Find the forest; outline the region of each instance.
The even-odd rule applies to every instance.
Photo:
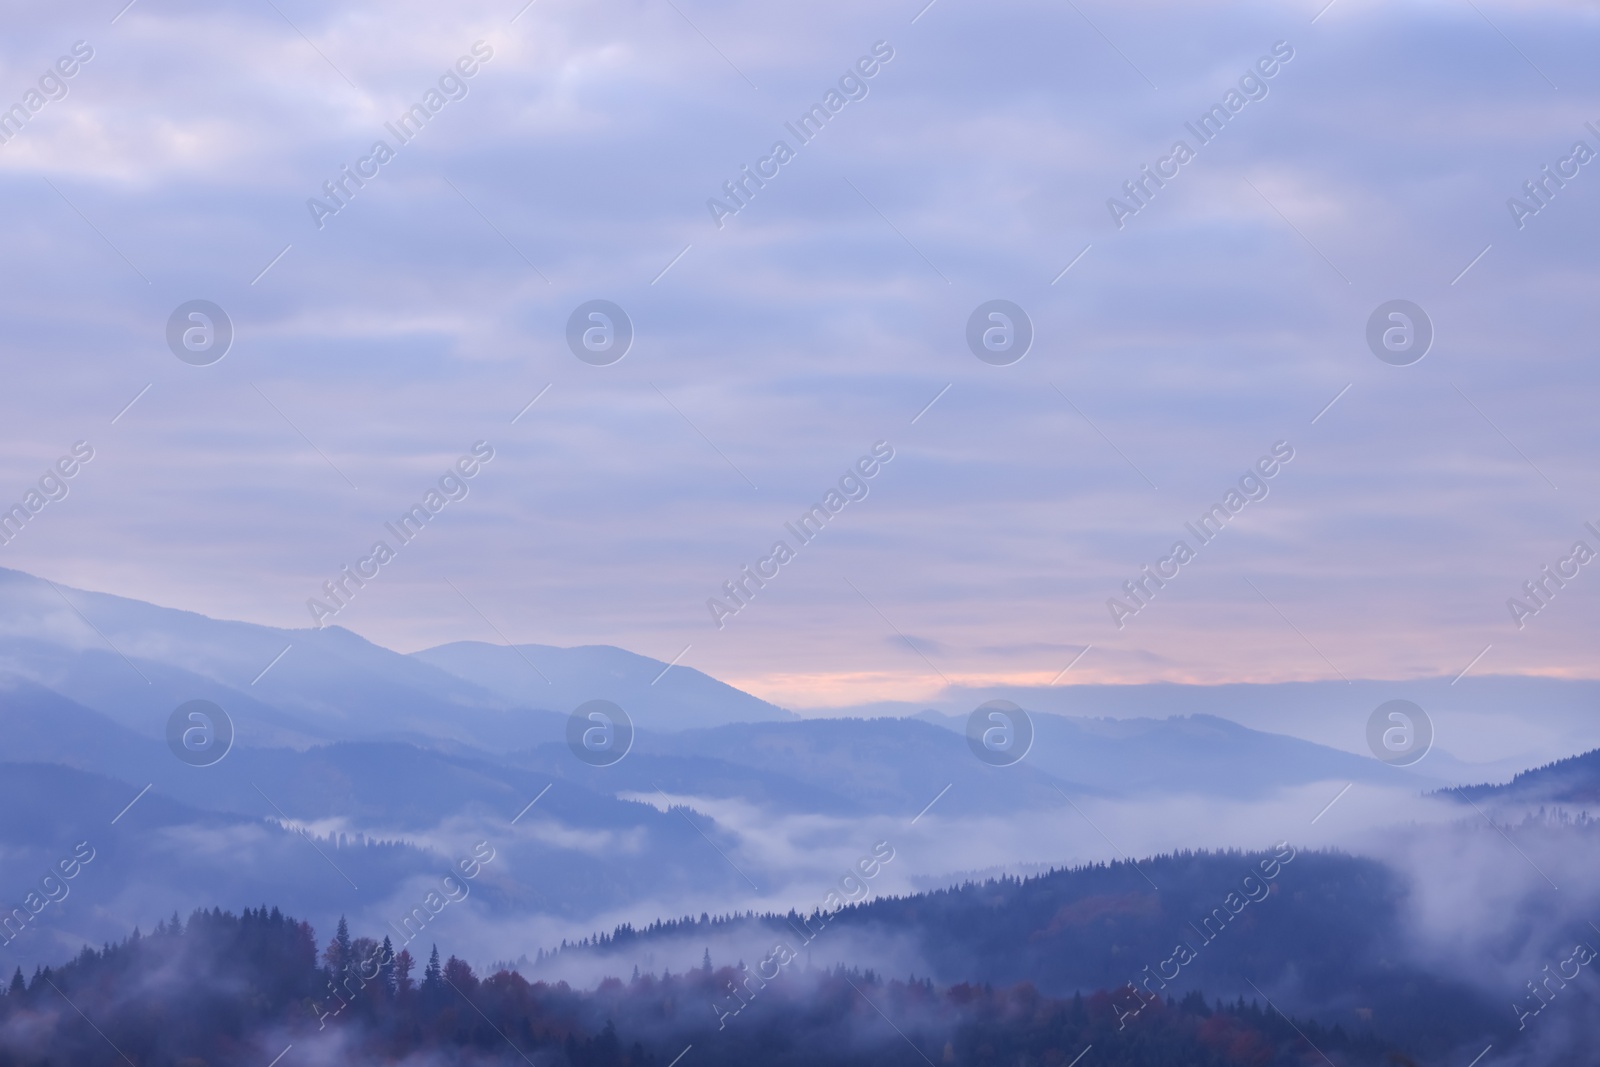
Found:
[[[1030,982],[1048,997],[1069,997],[1077,991],[1113,990],[1118,1006],[1138,1007],[1128,984],[1179,999],[1198,990],[1209,1000],[1267,996],[1287,1013],[1354,1030],[1365,1025],[1430,1057],[1492,1042],[1502,1047],[1516,1039],[1516,1012],[1466,975],[1428,966],[1407,952],[1410,884],[1392,867],[1372,859],[1329,850],[1303,850],[1282,852],[1182,850],[1133,862],[1095,863],[1033,875],[972,880],[929,892],[862,899],[829,915],[816,953],[866,966],[890,953],[917,960],[918,972],[945,987],[976,981],[1004,989]],[[734,944],[763,948],[779,938],[799,946],[818,924],[793,913],[691,917],[617,928],[534,957],[523,973],[553,977],[583,958],[596,959],[616,973],[665,955],[670,946]],[[1257,880],[1254,895],[1244,888],[1264,862],[1276,876]],[[1174,977],[1173,956],[1179,945],[1193,952]]]
[[[383,941],[352,936],[344,921],[322,947],[310,925],[263,906],[238,913],[203,909],[99,949],[86,946],[75,959],[25,976],[18,968],[0,1000],[0,1067],[208,1067],[221,1064],[318,1063],[530,1064],[539,1067],[716,1067],[757,1062],[770,1065],[1070,1067],[1092,1047],[1094,1064],[1145,1067],[1181,1063],[1205,1067],[1406,1062],[1375,1036],[1288,1017],[1258,1001],[1210,1002],[1198,991],[1152,1002],[1134,1018],[1120,1013],[1108,991],[1048,997],[1029,983],[936,985],[929,978],[795,964],[766,981],[741,964],[715,966],[708,951],[691,971],[604,979],[592,991],[527,979],[511,970],[480,977],[466,962],[432,948],[425,963]]]

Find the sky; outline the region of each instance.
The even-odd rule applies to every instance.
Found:
[[[1573,147],[1600,152],[1594,6],[1570,2],[1105,3],[1100,0],[771,5],[695,0],[340,4],[97,2],[9,13],[0,51],[0,106],[18,102],[0,157],[8,217],[0,254],[0,509],[47,482],[51,499],[0,550],[0,567],[207,614],[294,628],[332,622],[404,652],[456,640],[612,645],[688,664],[791,708],[919,699],[952,686],[1433,678],[1473,673],[1595,677],[1600,568],[1575,559],[1575,541],[1600,553],[1593,307],[1600,169]],[[1420,306],[1434,336],[1423,357],[1397,366],[1368,345],[1368,321],[1397,299]],[[982,359],[968,345],[969,318],[994,299],[1020,306],[1032,328],[1025,356]],[[622,359],[577,357],[568,319],[594,299],[621,307],[634,335]],[[221,307],[234,335],[220,360],[169,344],[196,299]],[[322,590],[383,540],[394,553],[341,607]],[[809,544],[786,529],[844,479],[849,499]],[[1251,497],[1208,544],[1186,529],[1242,481]],[[440,508],[412,541],[387,529],[433,490]],[[1178,568],[1142,606],[1123,591],[1145,566]],[[723,591],[745,566],[778,568],[741,606]],[[1523,593],[1545,566],[1578,569],[1540,604]],[[836,112],[806,141],[789,128],[833,92]],[[47,473],[81,441],[93,455],[59,483]],[[769,168],[740,204],[724,191],[746,168]],[[1229,121],[1207,142],[1190,130],[1216,104]],[[389,128],[418,103],[429,117],[404,140]],[[439,482],[478,445],[473,477]],[[1194,558],[1164,565],[1181,538]]]

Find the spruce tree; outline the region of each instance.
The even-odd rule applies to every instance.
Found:
[[[436,943],[434,944],[431,953],[429,961],[425,968],[422,985],[422,989],[427,992],[436,992],[442,988],[442,968]]]
[[[346,918],[342,915],[337,926],[336,933],[324,952],[324,961],[335,983],[342,981],[352,966],[352,943]]]
[[[398,990],[398,982],[395,965],[395,955],[390,938],[386,935],[383,941],[380,959],[379,977],[382,989],[391,998],[395,996]]]
[[[346,970],[352,962],[351,939],[347,921],[345,917],[341,916],[336,928],[335,942],[339,948],[340,960]]]

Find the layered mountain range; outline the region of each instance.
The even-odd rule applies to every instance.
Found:
[[[1231,721],[1214,689],[1155,686],[1168,715],[1068,715],[1028,708],[1035,733],[1025,760],[999,767],[974,757],[965,714],[930,708],[893,716],[801,717],[694,670],[613,648],[456,643],[402,655],[341,628],[290,630],[223,621],[0,570],[0,906],[28,910],[29,894],[82,843],[96,856],[4,946],[20,966],[48,962],[194,907],[272,903],[327,929],[338,915],[397,939],[446,937],[478,961],[529,957],[595,930],[641,930],[665,916],[707,914],[643,938],[550,955],[537,964],[583,980],[636,965],[680,968],[706,951],[752,957],[778,916],[811,912],[878,843],[898,851],[866,903],[847,909],[816,962],[917,968],[939,981],[1033,982],[1055,994],[1116,985],[1174,958],[1168,939],[1221,904],[1236,859],[1185,856],[1187,847],[1254,847],[1346,827],[1351,842],[1380,816],[1410,823],[1386,837],[1419,855],[1453,841],[1500,849],[1511,822],[1555,805],[1572,814],[1600,793],[1600,763],[1594,752],[1527,773],[1502,786],[1455,787],[1491,776],[1436,751],[1413,768],[1389,767],[1371,756]],[[1482,982],[1459,988],[1415,944],[1384,954],[1414,920],[1427,876],[1392,860],[1307,851],[1309,858],[1238,922],[1171,991],[1248,996],[1248,982],[1270,982],[1294,1009],[1352,1025],[1375,1013],[1403,1013],[1482,1003]],[[611,766],[593,766],[568,747],[568,717],[596,698],[622,706],[638,729],[629,753]],[[219,763],[199,767],[176,756],[166,730],[176,708],[194,699],[215,702],[234,724],[234,746]],[[1519,830],[1518,846],[1561,881],[1562,841],[1589,839],[1587,826]],[[1297,962],[1291,930],[1318,923],[1308,959],[1360,945],[1360,962],[1322,975]],[[1052,871],[1042,882],[966,880],[977,869]],[[748,918],[712,929],[710,915],[736,912]],[[1110,694],[1106,711],[1127,711],[1127,694]],[[490,854],[467,880],[458,864]],[[1366,710],[1350,709],[1357,736]]]

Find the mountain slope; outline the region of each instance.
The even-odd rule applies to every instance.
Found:
[[[0,763],[0,852],[0,911],[11,915],[65,858],[92,856],[65,885],[63,898],[44,907],[6,948],[9,959],[30,965],[75,952],[83,943],[99,943],[139,924],[147,927],[161,917],[193,906],[197,887],[235,899],[294,900],[299,910],[321,916],[359,908],[364,886],[368,899],[439,877],[451,859],[408,844],[322,837],[314,841],[268,820],[205,811],[124,781],[52,765]]]
[[[642,729],[673,731],[737,722],[793,721],[793,714],[687,666],[673,666],[611,646],[581,646],[569,648],[530,644],[511,647],[468,641],[451,643],[410,654],[410,658],[445,671],[490,692],[509,704],[569,711],[590,699],[608,699],[622,706]]]
[[[827,719],[780,723],[746,723],[641,739],[644,753],[709,757],[762,774],[791,777],[848,800],[858,811],[913,816],[937,798],[939,815],[1002,814],[1028,808],[1063,806],[1060,788],[1078,794],[1101,792],[1044,772],[1028,760],[1010,767],[992,767],[974,757],[965,739],[930,724],[908,719]]]
[[[134,732],[159,737],[173,708],[191,699],[208,699],[228,710],[246,744],[302,745],[325,740],[372,738],[454,741],[503,751],[562,739],[568,714],[583,701],[603,696],[621,703],[642,729],[668,730],[748,719],[778,720],[789,714],[686,667],[661,675],[667,664],[608,647],[565,649],[533,645],[531,653],[555,685],[520,686],[508,673],[518,667],[531,674],[523,658],[512,650],[467,642],[411,657],[378,646],[341,627],[283,629],[225,620],[54,584],[18,571],[0,568],[0,674],[24,678],[98,711]],[[435,658],[468,673],[485,662],[486,686],[429,661]]]
[[[1493,779],[1600,744],[1594,711],[1600,704],[1600,679],[1481,674],[1477,670],[1460,677],[1209,684],[1149,683],[949,687],[932,699],[916,703],[889,701],[832,710],[831,714],[874,715],[912,715],[929,708],[959,719],[985,701],[1003,697],[1033,711],[1077,718],[1160,719],[1176,714],[1214,716],[1255,730],[1291,735],[1334,748],[1364,753],[1367,716],[1383,702],[1396,698],[1412,699],[1434,718],[1439,742],[1415,770],[1454,785]]]
[[[1113,989],[1121,1011],[1139,1008],[1131,983],[1165,999],[1200,990],[1227,998],[1267,995],[1281,1008],[1333,1023],[1451,1046],[1463,1042],[1507,1039],[1515,1017],[1460,977],[1405,960],[1406,882],[1374,859],[1281,847],[1266,853],[1188,853],[1056,871],[1026,879],[1006,878],[904,897],[868,899],[827,916],[798,914],[689,919],[638,930],[626,927],[596,942],[564,948],[528,969],[530,978],[626,973],[631,966],[680,965],[708,946],[714,958],[761,960],[776,941],[793,943],[813,965],[870,967],[894,974],[928,975],[935,983],[1031,983],[1048,996]]]
[[[1498,804],[1600,806],[1600,748],[1518,773],[1507,783],[1466,786],[1450,792],[1457,796],[1464,796],[1476,802],[1492,802]]]
[[[1423,789],[1435,783],[1422,766],[1412,771],[1388,766],[1376,760],[1289,736],[1252,729],[1212,715],[1176,715],[1166,718],[1085,718],[1043,713],[1032,714],[1036,737],[1026,762],[1052,774],[1118,795],[1193,794],[1241,799],[1262,798],[1279,789],[1316,781],[1352,781]],[[966,717],[942,715],[929,711],[917,716],[960,734],[966,729]]]
[[[1027,984],[1001,990],[963,985],[941,990],[926,981],[887,981],[870,970],[820,972],[795,964],[762,980],[729,967],[610,980],[589,991],[535,983],[505,971],[483,979],[457,957],[416,973],[417,953],[400,954],[363,936],[330,939],[319,966],[319,946],[311,926],[264,907],[236,915],[212,908],[101,950],[86,948],[75,958],[0,997],[0,1065],[6,1067],[263,1064],[291,1052],[305,1063],[517,1065],[556,1067],[671,1067],[692,1050],[700,1067],[922,1067],[934,1055],[951,1065],[1062,1064],[1090,1049],[1109,1067],[1303,1067],[1312,1053],[1337,1056],[1344,1067],[1377,1065],[1392,1046],[1278,1015],[1258,1003],[1211,1007],[1201,996],[1152,1009],[1134,1028],[1124,1028],[1106,994],[1050,1001]]]

